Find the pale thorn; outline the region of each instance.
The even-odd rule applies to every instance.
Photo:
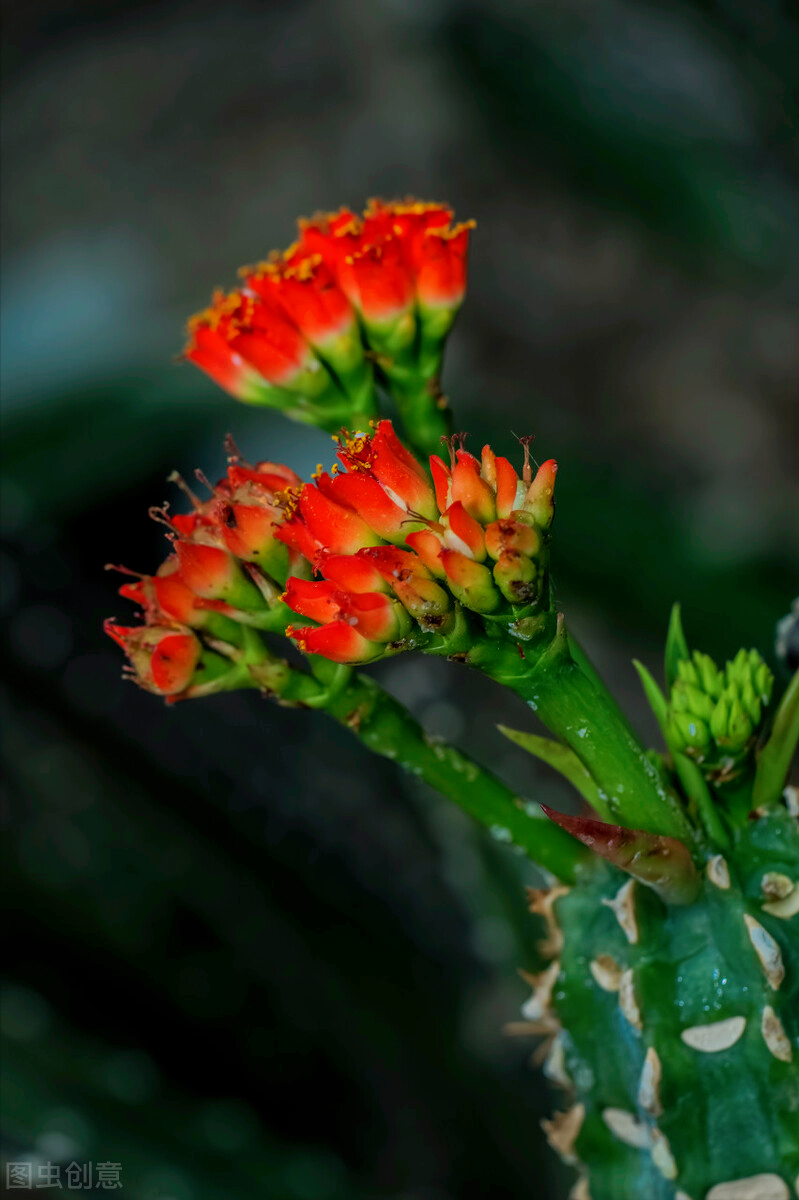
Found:
[[[598,956],[590,962],[589,968],[594,979],[600,988],[608,992],[618,992],[620,988],[623,970],[612,956],[603,954]]]
[[[565,1163],[573,1164],[578,1160],[574,1152],[574,1146],[581,1129],[585,1116],[585,1106],[578,1103],[566,1112],[556,1112],[551,1120],[543,1120],[541,1124],[551,1148],[556,1151]]]
[[[602,904],[612,910],[629,943],[634,944],[638,943],[639,932],[634,903],[634,896],[635,880],[629,879],[619,890],[613,899],[602,898]]]
[[[660,1086],[662,1078],[662,1067],[660,1059],[655,1049],[651,1046],[647,1051],[641,1073],[638,1092],[638,1102],[650,1115],[657,1117],[661,1115],[663,1110],[660,1098]]]
[[[799,788],[793,786],[789,786],[784,789],[783,794],[788,812],[792,817],[799,818]],[[799,1186],[797,1186],[797,1195],[799,1195]]]
[[[794,889],[795,883],[787,875],[777,872],[766,872],[763,876],[761,882],[761,890],[765,900],[781,900],[789,896]]]
[[[538,948],[543,957],[550,957],[559,954],[563,946],[563,937],[561,928],[553,911],[553,907],[557,900],[568,894],[571,889],[561,884],[547,889],[532,888],[528,890],[529,910],[532,914],[540,916],[545,921],[547,929],[547,938],[538,943]]]
[[[723,856],[719,854],[712,857],[707,864],[707,875],[709,880],[718,888],[722,890],[730,889],[731,883],[728,866]]]
[[[793,1056],[791,1044],[782,1024],[773,1007],[766,1005],[763,1010],[761,1022],[761,1033],[770,1052],[776,1059],[788,1063],[792,1062]]]
[[[778,1175],[768,1173],[717,1184],[708,1191],[705,1200],[789,1200],[790,1195],[788,1185]]]
[[[779,887],[784,889],[784,881],[789,885],[788,890],[783,890],[781,894],[771,893],[775,897],[762,905],[763,911],[782,920],[787,920],[799,914],[799,883],[795,883],[786,876],[774,873],[769,873],[763,877],[762,886],[764,894],[768,895],[767,886]],[[767,885],[769,876],[780,883]]]
[[[716,1053],[732,1047],[741,1037],[746,1026],[746,1018],[738,1016],[707,1024],[694,1026],[682,1031],[680,1036],[682,1041],[691,1048],[704,1053]]]
[[[649,1128],[647,1124],[637,1118],[634,1114],[623,1109],[608,1107],[602,1111],[602,1117],[607,1127],[617,1139],[627,1145],[637,1149],[649,1149],[651,1140]]]
[[[785,976],[785,970],[779,946],[772,936],[753,918],[748,914],[744,914],[744,918],[751,943],[760,962],[769,984],[776,991],[780,986]]]
[[[554,1084],[565,1089],[571,1089],[574,1085],[566,1069],[563,1034],[559,1033],[552,1041],[551,1047],[543,1065],[543,1074]]]
[[[522,1015],[528,1020],[535,1021],[545,1017],[550,1010],[552,993],[556,981],[560,972],[560,961],[556,960],[540,975],[523,977],[533,985],[533,994],[530,998],[522,1007]]]
[[[539,1020],[533,1021],[509,1022],[503,1026],[504,1035],[518,1037],[529,1037],[550,1036],[558,1032],[561,1027],[559,1020],[553,1016],[548,1016]]]
[[[639,1030],[643,1029],[643,1022],[635,994],[633,973],[632,969],[628,969],[621,975],[619,993],[619,1008],[631,1026]]]
[[[655,1128],[652,1132],[652,1143],[651,1154],[654,1165],[662,1176],[668,1180],[676,1179],[678,1172],[676,1161],[671,1151],[670,1143],[666,1137],[659,1129]]]

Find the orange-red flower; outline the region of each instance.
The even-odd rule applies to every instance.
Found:
[[[120,626],[110,620],[105,622],[105,630],[123,649],[130,660],[133,677],[145,689],[167,697],[175,697],[189,688],[202,653],[202,645],[198,637],[189,630],[155,625],[132,627]]]
[[[319,627],[291,631],[304,648],[341,661],[365,661],[380,654],[381,635],[359,618],[351,603],[359,594],[384,595],[381,610],[389,613],[391,597],[426,631],[445,633],[453,619],[453,598],[476,613],[494,614],[505,603],[517,608],[546,602],[544,540],[553,516],[552,496],[556,466],[550,459],[533,475],[526,440],[521,478],[510,462],[485,447],[479,460],[464,449],[462,436],[450,441],[450,465],[435,455],[430,460],[432,483],[419,462],[400,444],[389,422],[383,420],[372,434],[342,438],[338,455],[346,473],[320,476],[304,487],[293,515],[275,535],[305,552],[323,578],[318,581],[289,582],[285,599],[294,612],[318,622]],[[392,627],[382,638],[394,642],[400,634]],[[363,641],[352,638],[354,628]]]
[[[346,208],[299,222],[299,240],[283,253],[274,252],[266,261],[240,271],[245,286],[228,294],[216,292],[210,307],[191,319],[185,356],[242,401],[279,407],[290,415],[334,431],[337,424],[353,425],[377,417],[373,362],[382,381],[393,390],[413,439],[418,423],[429,427],[425,437],[445,427],[437,383],[444,341],[465,293],[467,247],[472,223],[453,226],[451,208],[409,200],[400,204],[372,200],[361,216]]]

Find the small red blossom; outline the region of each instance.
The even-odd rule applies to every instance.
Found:
[[[341,288],[368,323],[383,325],[397,320],[417,303],[428,309],[456,309],[462,301],[466,284],[466,255],[472,222],[451,227],[452,211],[444,206],[413,201],[390,203],[372,200],[361,218],[346,208],[335,214],[323,214],[301,224],[300,250],[306,254],[318,254],[336,278]]]
[[[278,256],[252,269],[245,268],[241,271],[247,287],[266,303],[268,309],[281,311],[313,347],[323,350],[341,337],[357,331],[357,319],[352,305],[337,284],[334,275],[319,254],[300,254],[296,252],[285,258]]]
[[[296,586],[290,579],[285,598],[293,610],[320,623],[329,632],[322,638],[303,630],[295,634],[306,647],[332,646],[339,662],[351,645],[363,661],[375,651],[343,635],[339,627],[346,619],[369,642],[389,632],[369,629],[353,601],[354,596],[383,594],[386,613],[393,598],[426,631],[444,632],[452,620],[453,598],[479,614],[495,613],[504,601],[519,607],[546,600],[544,537],[551,522],[555,464],[547,461],[533,477],[527,439],[523,439],[524,461],[521,478],[510,462],[485,446],[479,459],[465,450],[462,436],[450,440],[450,465],[435,455],[430,460],[433,487],[419,462],[399,442],[389,422],[383,420],[372,433],[340,438],[339,458],[345,473],[332,476],[322,473],[302,491],[296,511],[276,535],[294,546],[302,545],[324,579]]]
[[[211,306],[188,321],[189,340],[184,352],[185,357],[203,369],[220,385],[239,399],[249,403],[268,403],[271,394],[295,393],[312,401],[323,399],[326,392],[340,398],[338,390],[308,341],[277,304],[264,302],[263,297],[242,291],[228,293],[216,292]]]
[[[131,664],[133,676],[142,687],[157,694],[173,697],[185,692],[190,685],[202,653],[202,645],[198,637],[189,630],[152,625],[135,627],[120,626],[108,619],[105,623],[105,630],[124,650]]]
[[[400,638],[408,629],[410,624],[402,606],[384,592],[350,593],[338,587],[329,580],[311,581],[290,579],[287,586],[286,601],[295,613],[322,624],[327,624],[342,619],[358,631],[360,635],[369,641],[385,643]]]
[[[382,656],[384,647],[363,637],[352,624],[344,620],[338,620],[329,624],[317,627],[296,628],[291,626],[287,627],[286,633],[294,640],[302,651],[307,654],[316,654],[335,662],[345,664],[366,663]]]

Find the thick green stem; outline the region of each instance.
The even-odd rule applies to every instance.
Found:
[[[391,390],[398,407],[407,441],[417,452],[426,457],[441,452],[441,439],[452,434],[452,412],[440,392],[437,379],[420,379],[401,385],[392,382]]]
[[[468,655],[471,663],[521,696],[552,732],[575,752],[594,778],[613,817],[620,824],[654,833],[664,833],[693,843],[693,831],[675,796],[668,791],[655,765],[649,760],[621,710],[595,674],[587,675],[570,654],[563,625],[546,650],[525,655],[524,645],[486,639],[478,643]]]
[[[524,801],[489,771],[449,744],[428,736],[406,709],[369,677],[353,674],[345,683],[339,676],[331,686],[309,674],[281,665],[287,672],[278,674],[273,661],[263,668],[254,667],[249,684],[263,688],[268,678],[272,690],[282,703],[321,709],[359,738],[368,749],[393,761],[429,784],[490,830],[497,839],[520,847],[534,862],[565,883],[574,883],[576,866],[585,855],[575,840],[544,817],[538,806]]]
[[[497,778],[454,747],[429,737],[404,707],[367,676],[355,676],[350,683],[325,706],[325,711],[357,736],[370,750],[392,760],[436,789],[489,829],[498,840],[509,842],[523,849],[532,860],[565,882],[573,883],[575,865],[581,856],[575,853],[574,840],[544,818],[537,807],[525,803]]]

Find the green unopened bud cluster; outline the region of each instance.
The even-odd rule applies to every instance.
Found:
[[[772,693],[773,675],[756,650],[742,650],[720,670],[708,655],[697,652],[677,663],[677,676],[671,689],[669,719],[670,739],[674,748],[690,756],[709,770],[730,769],[739,766],[750,751]]]

